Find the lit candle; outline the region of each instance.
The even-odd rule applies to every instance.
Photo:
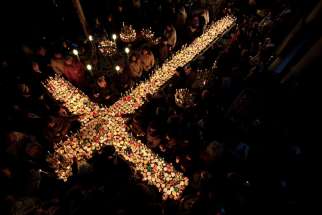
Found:
[[[113,41],[115,42],[117,38],[117,36],[118,35],[114,34],[112,36]]]
[[[78,61],[80,61],[79,54],[78,50],[77,49],[73,49],[73,51],[72,51],[75,56],[77,56]]]
[[[127,46],[125,49],[125,53],[128,54],[129,54],[130,50]]]

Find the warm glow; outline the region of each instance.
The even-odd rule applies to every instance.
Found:
[[[129,54],[130,50],[127,46],[125,49],[125,53],[128,54]]]
[[[70,112],[76,115],[80,115],[83,126],[78,133],[71,135],[66,141],[55,144],[55,152],[48,157],[48,160],[51,164],[59,178],[65,181],[72,175],[72,170],[73,158],[75,157],[80,161],[89,159],[94,156],[95,152],[100,150],[107,145],[112,145],[115,149],[118,155],[129,163],[132,168],[142,176],[142,180],[156,187],[163,195],[164,201],[168,198],[178,200],[186,187],[189,183],[189,179],[180,172],[176,170],[172,164],[167,162],[139,140],[135,139],[128,131],[125,114],[133,113],[145,103],[148,94],[154,94],[175,75],[177,68],[185,65],[194,59],[199,54],[206,49],[228,29],[234,24],[235,19],[227,15],[210,26],[207,31],[188,46],[184,46],[181,50],[177,51],[170,60],[166,61],[160,68],[156,69],[148,80],[140,84],[108,108],[101,108],[96,104],[90,101],[86,95],[72,85],[62,77],[56,76],[46,81],[45,86],[55,99],[61,101]],[[118,71],[122,68],[116,64],[115,69]]]
[[[94,118],[99,111],[99,106],[91,101],[84,93],[75,87],[69,82],[65,79],[57,75],[55,77],[51,77],[45,81],[44,86],[55,99],[63,103],[64,105],[72,114],[81,116],[79,118],[83,125],[89,122],[93,118]]]
[[[117,39],[117,35],[115,34],[113,34],[112,37],[113,40],[116,40]]]
[[[127,43],[135,41],[136,37],[136,32],[134,28],[130,25],[125,25],[127,26],[123,26],[123,28],[121,30],[120,34],[120,38],[122,41]]]
[[[88,64],[86,66],[87,70],[91,71],[92,69],[92,65]]]
[[[73,49],[73,51],[72,51],[74,55],[78,55],[79,53],[77,49]]]
[[[93,41],[93,36],[91,35],[89,35],[89,39],[88,37],[89,41]]]
[[[100,41],[98,41],[98,48],[101,53],[105,56],[110,56],[116,53],[117,49],[115,41],[112,41],[104,39]]]

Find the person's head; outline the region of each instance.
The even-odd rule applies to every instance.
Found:
[[[113,20],[113,18],[112,14],[110,14],[107,16],[107,20],[110,24]]]
[[[199,27],[199,17],[198,16],[194,16],[192,20],[192,26],[195,28]]]
[[[143,48],[142,50],[142,54],[145,55],[149,54],[149,50],[147,48]]]
[[[72,65],[74,60],[72,56],[68,56],[65,60],[65,64],[70,65]]]
[[[191,71],[191,67],[189,65],[185,65],[183,68],[183,70],[185,74],[189,74]]]
[[[107,83],[105,79],[105,76],[103,75],[101,76],[97,79],[97,83],[100,88],[106,88],[107,87]]]
[[[134,62],[138,61],[137,60],[137,59],[136,55],[132,55],[131,57],[131,61]]]
[[[165,28],[167,32],[171,32],[172,30],[172,26],[169,24],[165,26],[167,27]]]
[[[47,123],[47,127],[49,128],[53,128],[54,127],[56,123],[55,122],[55,117],[51,116],[50,116]]]
[[[141,120],[141,118],[139,114],[136,114],[133,118],[133,122],[139,124]]]
[[[117,11],[121,13],[123,12],[123,7],[120,3],[117,7]]]
[[[32,62],[32,67],[33,71],[37,73],[38,72],[40,72],[39,64],[36,62]]]
[[[25,150],[26,154],[30,157],[35,158],[37,158],[41,157],[42,153],[42,149],[41,145],[40,145],[36,143],[31,143],[29,144],[28,144]]]
[[[157,132],[156,131],[158,130],[158,125],[156,121],[151,121],[149,124],[149,130],[147,130],[153,134]]]
[[[47,52],[47,50],[43,47],[39,47],[39,49],[37,49],[37,54],[41,56],[46,56]]]
[[[20,142],[27,137],[26,136],[24,133],[23,133],[15,131],[10,132],[7,136],[7,140],[9,143],[13,143]]]
[[[33,54],[33,50],[27,45],[23,45],[22,48],[23,53],[26,55],[32,55]]]
[[[205,99],[209,97],[209,91],[206,89],[202,91],[201,95],[202,99]]]
[[[29,97],[31,94],[29,86],[23,83],[24,84],[21,84],[18,86],[21,93],[24,97]]]
[[[63,55],[62,54],[58,52],[59,53],[55,53],[53,57],[55,59],[62,59],[63,57]]]
[[[181,5],[179,8],[179,12],[181,13],[185,13],[186,12],[185,9],[184,5]]]
[[[180,76],[184,75],[185,73],[184,67],[178,67],[177,70],[177,74]]]
[[[268,44],[272,42],[271,38],[270,37],[266,37],[265,39],[265,43]]]
[[[65,117],[68,116],[68,111],[64,106],[60,106],[58,111],[58,115],[61,116]]]
[[[256,6],[256,0],[248,0],[248,4],[251,6]]]

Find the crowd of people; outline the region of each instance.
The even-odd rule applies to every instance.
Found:
[[[287,26],[293,10],[286,4],[273,5],[260,10],[250,1],[225,2],[224,10],[215,13],[197,4],[183,4],[178,1],[152,2],[148,10],[146,1],[134,0],[128,5],[121,1],[115,6],[116,10],[108,13],[106,19],[99,18],[93,35],[96,39],[106,33],[110,35],[120,31],[123,22],[131,23],[137,28],[150,25],[161,38],[158,44],[135,44],[129,55],[123,55],[122,73],[109,72],[97,70],[88,71],[85,64],[92,59],[86,54],[92,46],[89,42],[78,44],[68,41],[52,43],[56,45],[40,44],[35,48],[25,45],[15,60],[4,60],[1,66],[5,79],[1,85],[6,103],[4,112],[1,116],[4,129],[1,133],[0,160],[0,214],[39,214],[47,215],[70,214],[199,214],[253,214],[265,213],[266,201],[270,200],[270,194],[263,200],[255,198],[273,187],[280,196],[272,202],[277,205],[289,200],[287,176],[276,176],[278,180],[277,185],[266,185],[268,175],[256,170],[256,161],[261,154],[260,136],[266,128],[263,110],[258,101],[258,81],[273,58],[275,47],[283,38],[278,31]],[[188,44],[203,33],[207,26],[214,18],[233,13],[237,19],[237,24],[207,51],[188,65],[178,68],[175,76],[157,94],[148,96],[148,102],[129,119],[128,124],[130,132],[157,153],[189,177],[190,181],[180,201],[162,201],[160,195],[155,188],[142,182],[124,160],[120,158],[112,147],[107,147],[99,154],[85,164],[74,163],[74,175],[66,183],[58,180],[45,159],[53,150],[54,144],[66,139],[68,135],[78,131],[80,124],[77,116],[72,115],[63,105],[52,99],[41,83],[52,75],[60,75],[82,90],[95,102],[109,106],[119,99],[121,94],[149,76],[157,65],[161,65],[167,58],[184,44]],[[297,159],[301,154],[301,147],[293,144],[289,149],[289,159]],[[189,92],[183,96],[188,98],[185,102],[178,101],[181,88]],[[90,62],[94,68],[99,68],[99,57]],[[76,56],[71,53],[73,49],[80,51]]]

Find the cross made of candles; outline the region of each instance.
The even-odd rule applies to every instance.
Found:
[[[128,92],[110,107],[101,107],[93,102],[82,92],[60,76],[56,76],[45,81],[44,85],[56,100],[62,102],[67,109],[72,113],[80,116],[82,127],[79,132],[72,135],[65,141],[56,144],[53,152],[48,159],[58,177],[65,181],[72,175],[72,169],[73,159],[77,158],[78,161],[87,160],[93,156],[95,152],[99,152],[105,146],[110,145],[114,147],[118,155],[128,162],[133,169],[142,176],[142,180],[156,187],[163,195],[163,199],[179,199],[182,193],[189,182],[188,178],[184,176],[182,172],[177,171],[171,163],[166,162],[163,158],[156,154],[142,142],[138,140],[128,131],[126,121],[128,115],[133,113],[141,107],[146,101],[147,95],[154,94],[175,75],[177,68],[188,63],[205,50],[217,39],[225,32],[232,27],[235,22],[235,18],[227,16],[212,24],[202,35],[192,42],[189,46],[185,46],[174,54],[172,58],[166,61],[161,67],[156,69],[147,81],[141,83],[136,87]]]

